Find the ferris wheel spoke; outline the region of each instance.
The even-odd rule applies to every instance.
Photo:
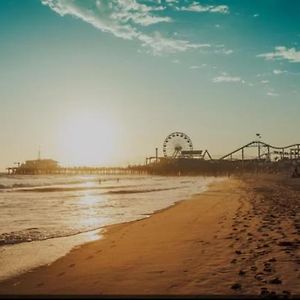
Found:
[[[180,132],[173,132],[167,136],[163,144],[163,152],[165,157],[174,158],[180,157],[182,155],[182,151],[189,151],[193,149],[192,142],[190,138],[184,133]]]

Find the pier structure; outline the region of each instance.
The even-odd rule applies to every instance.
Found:
[[[48,174],[71,175],[115,175],[138,174],[142,174],[146,172],[143,170],[135,170],[135,168],[127,167],[89,167],[85,166],[75,167],[63,167],[59,166],[58,162],[54,160],[50,159],[39,159],[35,160],[28,160],[24,163],[17,166],[7,168],[8,174],[13,175],[39,175]]]
[[[139,171],[135,170],[129,166],[130,167],[60,167],[55,174],[74,175],[81,175],[79,174],[86,175],[127,175],[142,174],[146,173],[146,171],[140,170]]]
[[[197,174],[203,173],[208,174],[216,174],[243,170],[247,170],[252,172],[256,170],[268,170],[272,172],[275,170],[293,168],[300,163],[300,144],[294,144],[286,146],[274,146],[260,140],[261,136],[257,133],[258,139],[250,142],[226,154],[219,157],[212,157],[208,150],[194,150],[192,140],[185,134],[181,132],[173,132],[164,140],[163,147],[163,156],[158,156],[158,149],[156,146],[154,155],[146,158],[144,164],[137,165],[133,165],[126,167],[90,167],[86,166],[76,167],[63,167],[59,166],[57,161],[50,159],[41,159],[39,154],[38,160],[29,160],[24,163],[14,163],[18,165],[7,168],[8,174],[20,174],[24,175],[47,174],[76,175],[109,175],[154,174],[173,174],[177,172],[181,172]]]
[[[236,149],[218,159],[222,160],[226,160],[225,159],[233,161],[234,160],[241,160],[243,161],[248,159],[276,161],[279,160],[289,159],[290,160],[298,160],[300,157],[300,144],[294,144],[286,146],[278,147],[280,146],[273,146],[262,141],[256,140]],[[250,148],[256,148],[256,156],[246,157],[246,151]]]
[[[11,167],[7,168],[8,174],[13,175],[42,175],[46,174],[67,175],[126,175],[141,174],[145,174],[147,170],[137,170],[133,167],[93,167],[63,167],[57,166],[56,168],[52,168],[48,169],[44,168],[33,168]]]
[[[224,155],[212,157],[208,150],[194,150],[192,141],[187,135],[181,132],[174,132],[167,136],[163,144],[163,157],[157,157],[157,147],[156,150],[156,156],[146,157],[145,165],[156,163],[160,163],[166,160],[183,159],[191,159],[210,160],[217,161],[215,160],[244,161],[250,161],[254,160],[265,161],[292,160],[300,160],[300,144],[293,144],[286,146],[274,146],[260,140],[262,135],[256,133],[257,139],[246,144]]]
[[[167,136],[163,144],[163,152],[164,156],[160,157],[154,156],[146,157],[146,161],[144,165],[137,166],[138,169],[145,169],[150,174],[172,175],[177,174],[219,175],[234,174],[265,172],[269,173],[290,172],[299,166],[300,168],[300,144],[294,144],[286,146],[275,146],[261,141],[261,135],[256,133],[257,139],[246,144],[224,155],[216,156],[211,156],[208,150],[194,150],[192,141],[188,136],[180,132],[174,132]]]

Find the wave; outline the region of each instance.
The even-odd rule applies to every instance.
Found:
[[[72,236],[78,234],[95,230],[102,228],[104,226],[97,226],[79,229],[65,228],[65,230],[50,230],[47,228],[39,228],[35,227],[31,228],[28,228],[24,230],[9,232],[0,234],[0,246],[2,246],[29,242],[46,240],[54,238],[58,238]],[[134,189],[128,190],[111,190],[102,194],[123,194],[146,193],[164,191],[178,189],[176,188],[159,188],[155,189],[150,189],[138,190]],[[108,204],[102,206],[105,207],[112,207],[112,205]],[[149,213],[143,213],[140,215],[149,215]],[[122,215],[124,213],[119,213]]]
[[[110,191],[105,194],[127,194],[144,193],[157,192],[161,191],[174,190],[179,188],[177,187],[173,187],[175,188],[169,188],[153,189],[136,190],[124,190]]]
[[[91,228],[83,230],[71,230],[63,232],[64,231],[60,232],[50,233],[38,228],[30,228],[20,231],[16,231],[8,233],[4,233],[0,234],[0,246],[10,245],[24,243],[28,242],[48,240],[48,239],[66,237],[71,236],[82,233],[87,232],[94,230],[100,229],[102,227],[99,227],[95,228]]]
[[[119,188],[121,187],[111,186],[102,187],[97,186],[87,187],[59,187],[55,186],[55,187],[50,186],[48,187],[38,187],[21,189],[15,190],[10,190],[13,192],[34,192],[38,193],[57,192],[77,191],[93,190],[112,189]],[[125,187],[127,186],[122,186]]]
[[[68,182],[63,182],[43,183],[35,184],[23,183],[5,184],[0,184],[0,189],[11,189],[28,188],[40,188],[44,186],[51,186],[61,184],[68,185],[81,184],[84,182],[82,181],[72,181]],[[93,181],[89,181],[87,182],[91,182]]]
[[[41,188],[39,189],[45,188],[46,193],[47,191],[48,187],[77,185],[89,183],[95,184],[96,183],[103,184],[108,183],[112,184],[116,182],[116,180],[118,180],[121,178],[86,178],[70,180],[71,181],[65,180],[61,181],[56,179],[57,180],[49,179],[49,181],[39,182],[33,182],[36,180],[32,180],[29,184],[29,182],[24,182],[20,183],[21,180],[23,181],[24,179],[18,179],[19,182],[12,182],[10,181],[14,179],[6,176],[3,181],[2,179],[2,183],[0,180],[0,190],[5,190],[16,189],[20,190],[23,188],[25,189],[21,191],[23,191],[28,189]],[[122,177],[122,180],[131,179],[130,177]],[[26,178],[27,181],[30,178]],[[142,178],[137,178],[140,179],[144,179]]]
[[[22,192],[45,193],[58,192],[83,191],[108,190],[101,193],[104,194],[128,194],[143,193],[156,192],[170,190],[178,189],[179,187],[162,188],[140,189],[131,189],[133,188],[137,186],[138,185],[124,185],[122,186],[103,186],[81,187],[56,187],[51,187],[53,186],[45,187],[22,188],[16,189],[11,189],[6,191],[9,192],[16,192],[20,193]],[[132,188],[130,189],[125,189],[127,188]]]

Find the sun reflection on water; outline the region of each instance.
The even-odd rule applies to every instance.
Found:
[[[86,190],[84,194],[80,197],[79,204],[82,208],[81,213],[82,211],[79,221],[80,225],[86,228],[95,228],[99,227],[103,224],[104,224],[107,219],[108,218],[104,218],[100,215],[101,211],[101,203],[105,201],[105,200],[101,195],[97,194],[93,194],[92,191]],[[87,182],[86,185],[89,186],[93,186],[94,184],[90,182]]]
[[[84,194],[80,199],[80,204],[87,206],[91,206],[89,207],[91,208],[97,203],[101,201],[101,200],[103,200],[98,198],[99,196],[97,198],[93,195],[89,194]],[[87,208],[86,206],[85,208]]]

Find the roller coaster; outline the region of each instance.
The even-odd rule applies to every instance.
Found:
[[[212,157],[208,151],[209,150],[194,150],[192,140],[185,133],[179,132],[173,132],[166,137],[163,144],[163,157],[158,157],[158,148],[156,148],[156,155],[151,157],[146,157],[146,165],[149,163],[157,163],[162,161],[184,159],[218,161],[261,161],[259,162],[265,161],[274,162],[284,160],[300,160],[300,144],[294,144],[280,147],[271,145],[260,140],[261,135],[256,133],[257,139],[246,144],[220,157],[216,156]]]
[[[287,146],[280,147],[271,145],[261,141],[253,141],[219,158],[221,160],[249,160],[249,157],[246,156],[246,150],[250,148],[257,148],[257,151],[255,155],[250,157],[250,159],[266,160],[273,161],[281,160],[286,159],[294,160],[300,158],[300,144],[294,144]]]

